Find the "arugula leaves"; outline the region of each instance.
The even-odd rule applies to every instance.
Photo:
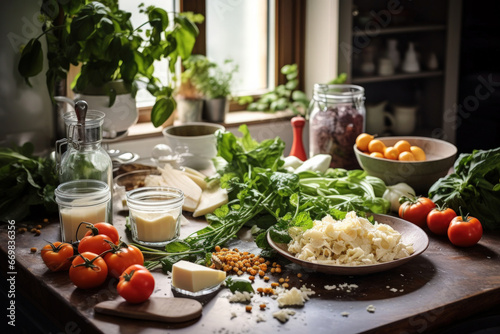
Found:
[[[32,143],[27,143],[20,147],[8,148],[0,148],[0,222],[6,222],[9,220],[21,220],[29,215],[35,207],[42,207],[48,212],[57,212],[57,206],[54,196],[54,191],[59,184],[55,168],[55,162],[49,158],[33,157],[34,147]]]

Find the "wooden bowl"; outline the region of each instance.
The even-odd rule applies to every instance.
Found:
[[[416,191],[417,195],[427,195],[429,188],[440,178],[446,175],[454,163],[457,152],[457,148],[452,144],[445,141],[432,138],[406,136],[408,137],[384,137],[376,138],[383,142],[387,147],[392,146],[400,140],[406,140],[413,146],[418,146],[424,150],[427,159],[424,161],[400,161],[374,157],[362,152],[354,144],[354,151],[359,164],[369,175],[375,176],[380,178],[388,185],[393,185],[404,181]]]

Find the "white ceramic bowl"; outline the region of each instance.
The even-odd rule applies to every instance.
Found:
[[[215,123],[195,122],[181,125],[176,125],[168,127],[162,130],[166,143],[174,152],[183,154],[183,165],[194,169],[201,170],[211,167],[211,159],[217,155],[215,131],[219,130],[224,131],[224,126]]]
[[[405,182],[415,189],[418,195],[427,195],[429,187],[433,184],[441,177],[445,176],[453,165],[457,152],[457,148],[452,144],[445,141],[432,138],[411,136],[405,136],[403,137],[384,137],[376,138],[383,142],[387,147],[392,146],[400,140],[406,140],[412,145],[418,146],[424,150],[426,157],[426,161],[416,161],[408,162],[374,157],[362,152],[354,144],[354,152],[361,167],[370,175],[378,177],[385,181],[386,185],[392,185],[401,182]]]

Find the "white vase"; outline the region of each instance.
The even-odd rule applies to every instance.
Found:
[[[84,93],[77,93],[73,100],[66,97],[60,96],[54,97],[57,102],[66,102],[74,108],[74,103],[78,100],[85,100],[91,110],[97,110],[105,113],[105,117],[103,127],[103,139],[113,140],[126,135],[128,129],[133,125],[137,123],[139,115],[137,108],[135,99],[125,87],[122,81],[109,82],[106,87],[91,88]],[[113,106],[109,107],[110,99],[106,92],[109,87],[112,87],[117,93]]]
[[[410,41],[408,49],[406,53],[405,58],[402,65],[402,71],[408,73],[415,73],[420,71],[420,63],[419,65],[417,54],[414,49],[414,44]]]
[[[386,57],[391,60],[394,69],[398,69],[399,66],[401,61],[400,54],[397,48],[397,40],[395,39],[389,39],[387,42],[387,48],[388,46]]]

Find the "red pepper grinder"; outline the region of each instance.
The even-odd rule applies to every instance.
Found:
[[[302,138],[303,130],[306,120],[301,116],[296,116],[291,119],[291,123],[293,130],[293,140],[292,147],[290,152],[290,156],[294,156],[298,158],[303,161],[307,160],[307,156],[304,147]]]

